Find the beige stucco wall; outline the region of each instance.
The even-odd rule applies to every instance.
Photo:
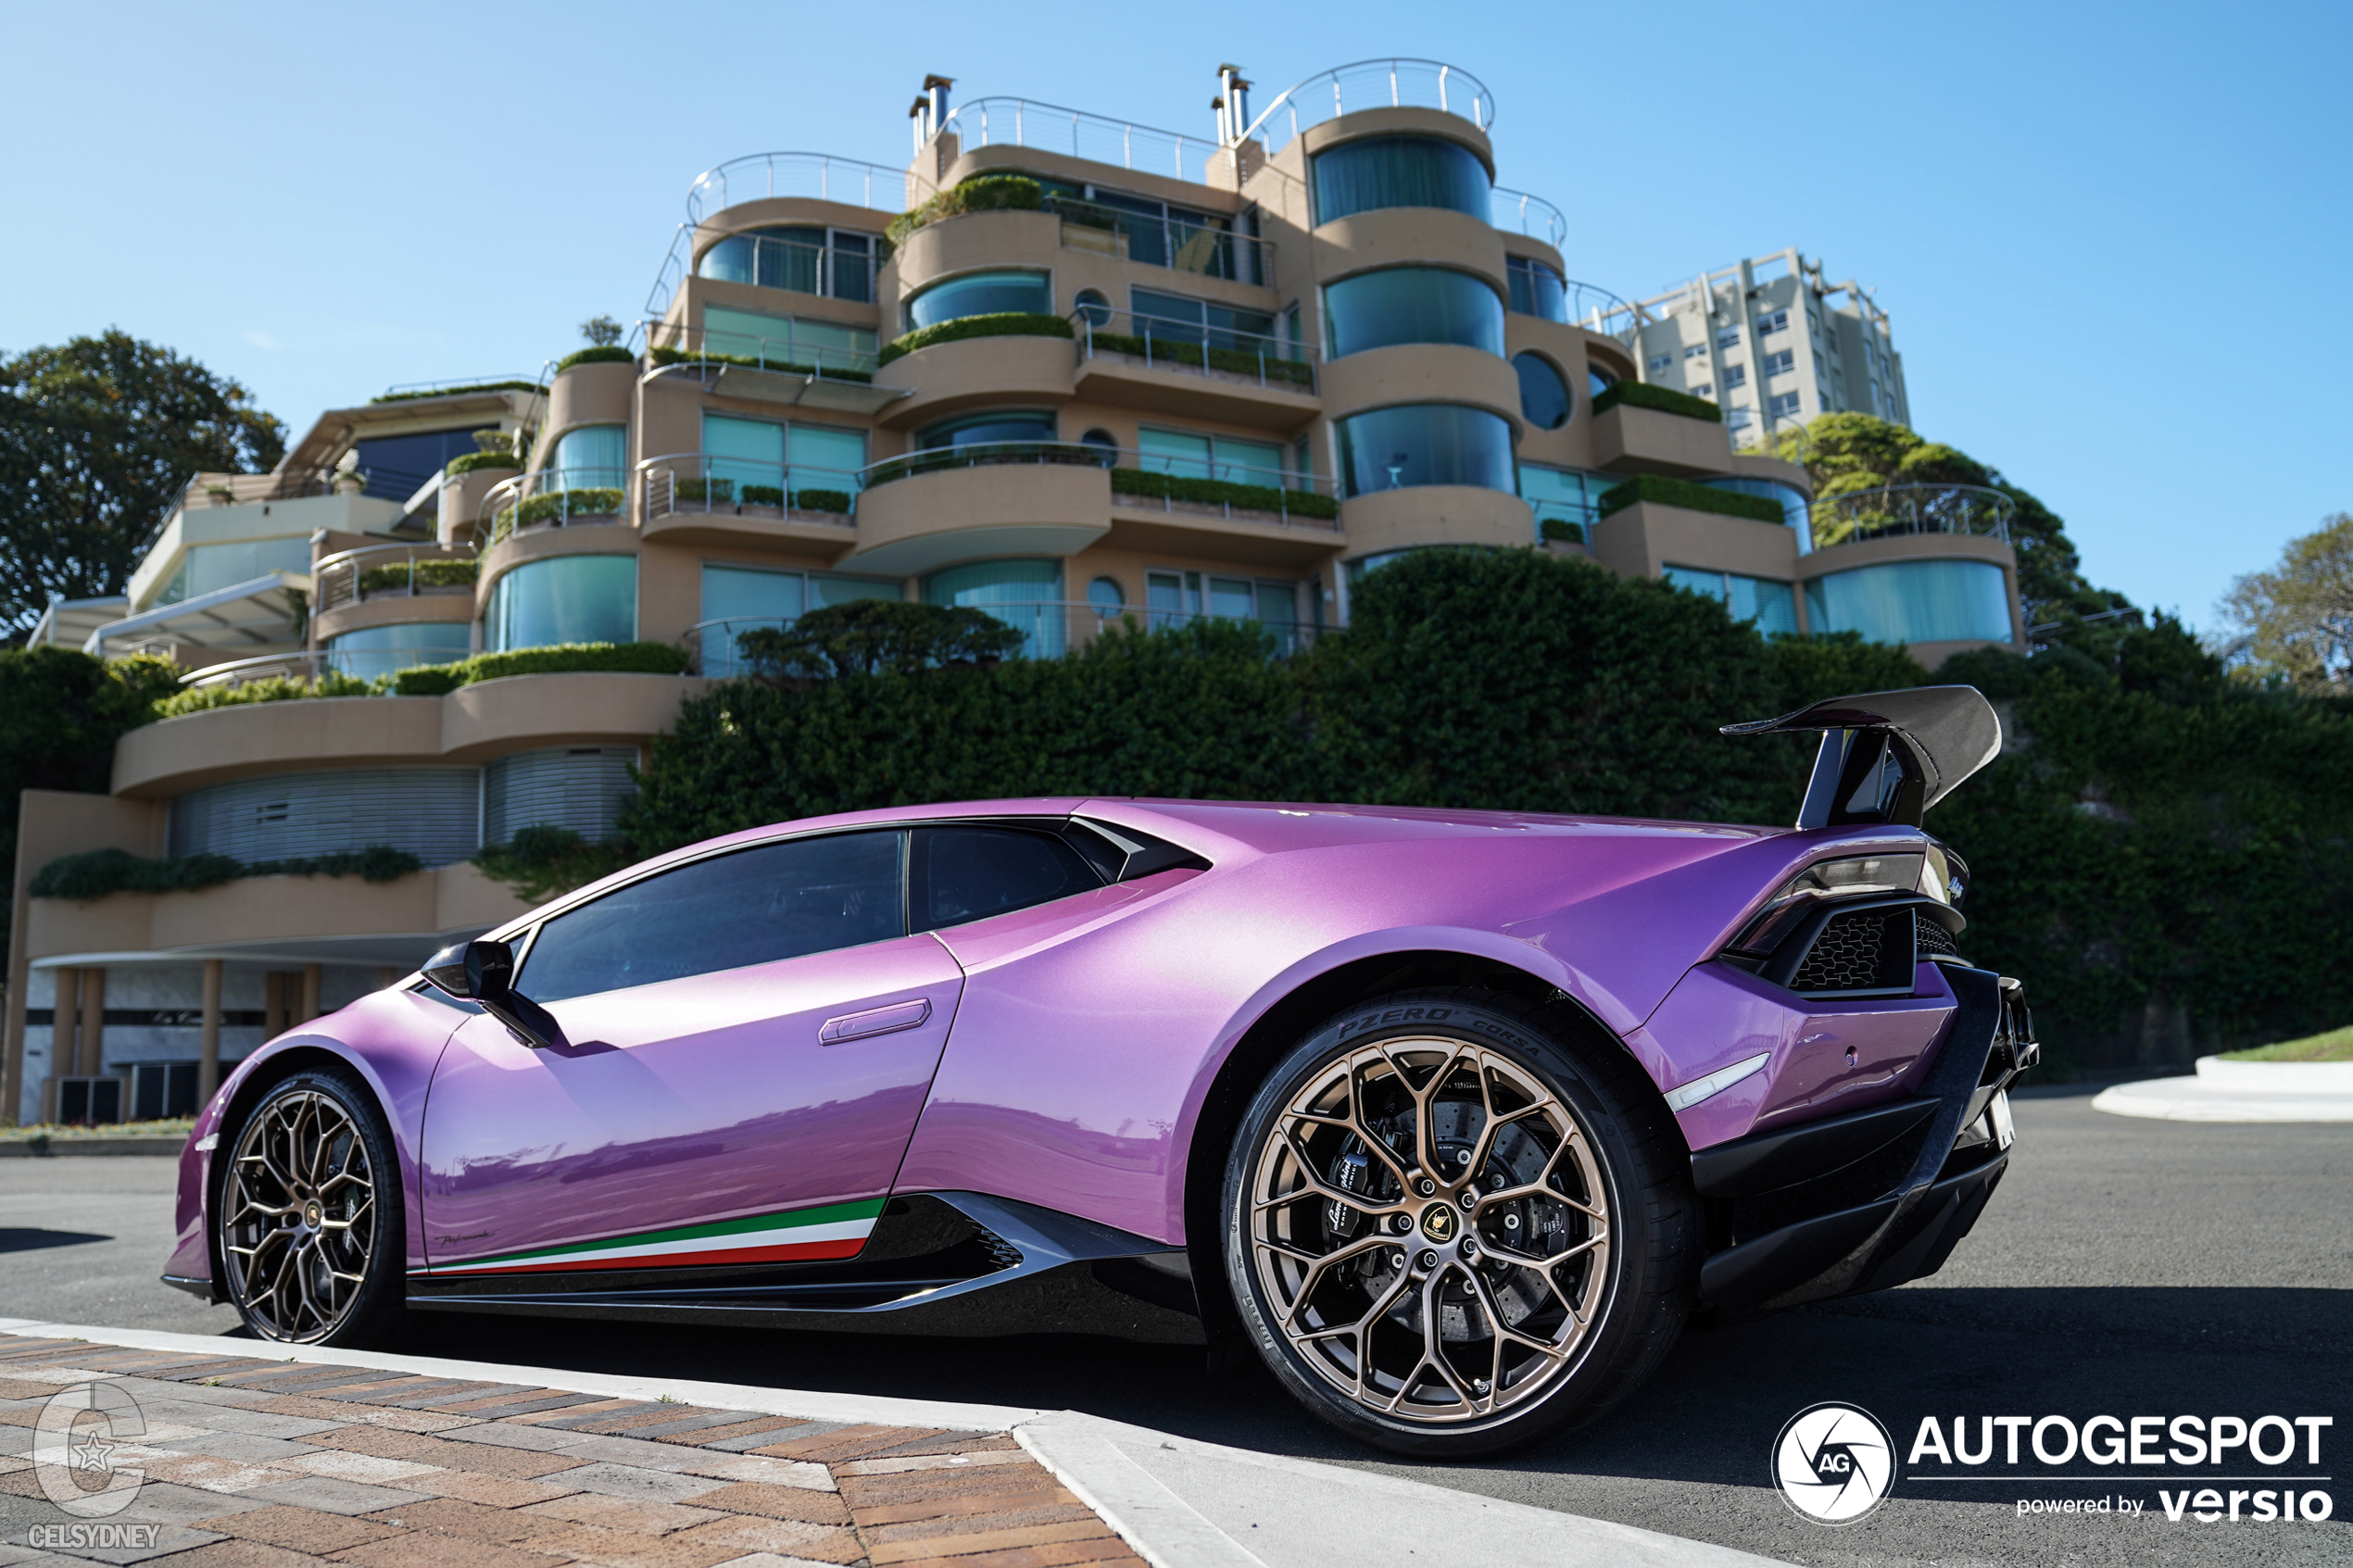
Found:
[[[552,450],[553,441],[571,430],[584,425],[626,423],[630,418],[638,370],[633,362],[603,361],[579,364],[557,373],[550,385],[547,420],[539,440],[539,451]]]
[[[1436,108],[1398,107],[1372,108],[1347,113],[1309,128],[1287,145],[1277,160],[1303,152],[1309,156],[1345,142],[1376,135],[1407,134],[1431,135],[1461,144],[1478,155],[1492,179],[1496,170],[1491,142],[1479,128],[1460,115]]]
[[[1728,471],[1732,449],[1724,425],[1657,410],[1619,405],[1607,409],[1592,420],[1593,456],[1600,466],[1622,472],[1686,476],[1718,474]]]
[[[1111,495],[1107,473],[1092,466],[1009,464],[949,470],[903,478],[865,491],[859,501],[858,551],[841,563],[843,569],[912,576],[959,561],[1016,556],[1063,557],[1082,549],[1107,532]]]
[[[357,630],[392,624],[468,622],[473,619],[474,600],[471,587],[422,589],[414,596],[388,591],[322,612],[314,618],[311,630],[313,646],[324,646],[335,636]]]
[[[1021,335],[962,339],[922,348],[879,368],[874,379],[877,386],[909,390],[912,395],[886,408],[880,422],[903,429],[979,408],[1057,407],[1072,397],[1076,349],[1068,338]]]
[[[1343,501],[1340,509],[1346,542],[1345,558],[1353,558],[1415,546],[1436,545],[1529,546],[1535,542],[1533,516],[1529,505],[1516,496],[1486,488],[1434,485],[1385,491]]]
[[[1451,345],[1398,345],[1349,355],[1326,364],[1322,372],[1325,413],[1336,420],[1366,409],[1409,404],[1460,404],[1490,410],[1508,420],[1516,434],[1525,426],[1520,412],[1516,373],[1507,360],[1478,349]]]
[[[486,611],[497,579],[524,563],[565,555],[636,554],[639,543],[636,530],[617,520],[600,522],[575,521],[568,525],[515,532],[490,548],[483,558],[476,587],[476,616]]]
[[[1626,508],[1601,520],[1592,529],[1592,556],[1598,562],[1625,576],[1658,577],[1667,564],[1698,568],[1788,582],[1796,578],[1799,559],[1797,534],[1788,526],[1643,501]]]
[[[1387,208],[1358,213],[1326,223],[1314,232],[1313,249],[1318,282],[1327,284],[1341,277],[1381,269],[1407,265],[1442,267],[1473,273],[1507,299],[1504,252],[1501,236],[1482,219],[1439,208]]]

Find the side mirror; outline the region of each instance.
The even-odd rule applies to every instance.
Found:
[[[504,942],[478,939],[447,947],[428,960],[422,972],[429,983],[451,997],[473,1001],[500,1022],[519,1042],[535,1049],[564,1044],[560,1025],[541,1007],[512,988],[515,965],[512,946]]]

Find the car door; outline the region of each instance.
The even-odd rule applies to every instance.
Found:
[[[676,865],[544,921],[524,943],[517,986],[561,1024],[563,1044],[532,1050],[488,1015],[471,1017],[453,1037],[434,1080],[424,1122],[422,1211],[433,1273],[535,1273],[731,1265],[853,1257],[888,1193],[960,997],[961,971],[937,938],[907,932],[904,832],[870,831],[773,841]]]

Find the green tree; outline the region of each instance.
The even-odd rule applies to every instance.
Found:
[[[122,592],[144,541],[196,471],[249,471],[271,469],[284,454],[284,431],[278,420],[258,408],[245,387],[168,349],[112,331],[0,358],[0,627],[20,633],[33,623],[52,597],[94,597]]]
[[[2305,691],[2343,695],[2353,683],[2353,515],[2340,511],[2324,520],[2321,529],[2290,542],[2275,570],[2238,577],[2220,608],[2230,629],[2223,645],[2235,671],[2257,680],[2278,678]]]

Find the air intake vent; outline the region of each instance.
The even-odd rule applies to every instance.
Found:
[[[1803,992],[1840,992],[1874,989],[1884,985],[1882,958],[1889,920],[1903,918],[1905,910],[1869,909],[1836,915],[1828,922],[1790,984],[1792,989]]]
[[[1925,960],[1940,958],[1958,959],[1960,955],[1953,935],[1942,925],[1923,912],[1915,910],[1915,919],[1917,949],[1920,960]]]

